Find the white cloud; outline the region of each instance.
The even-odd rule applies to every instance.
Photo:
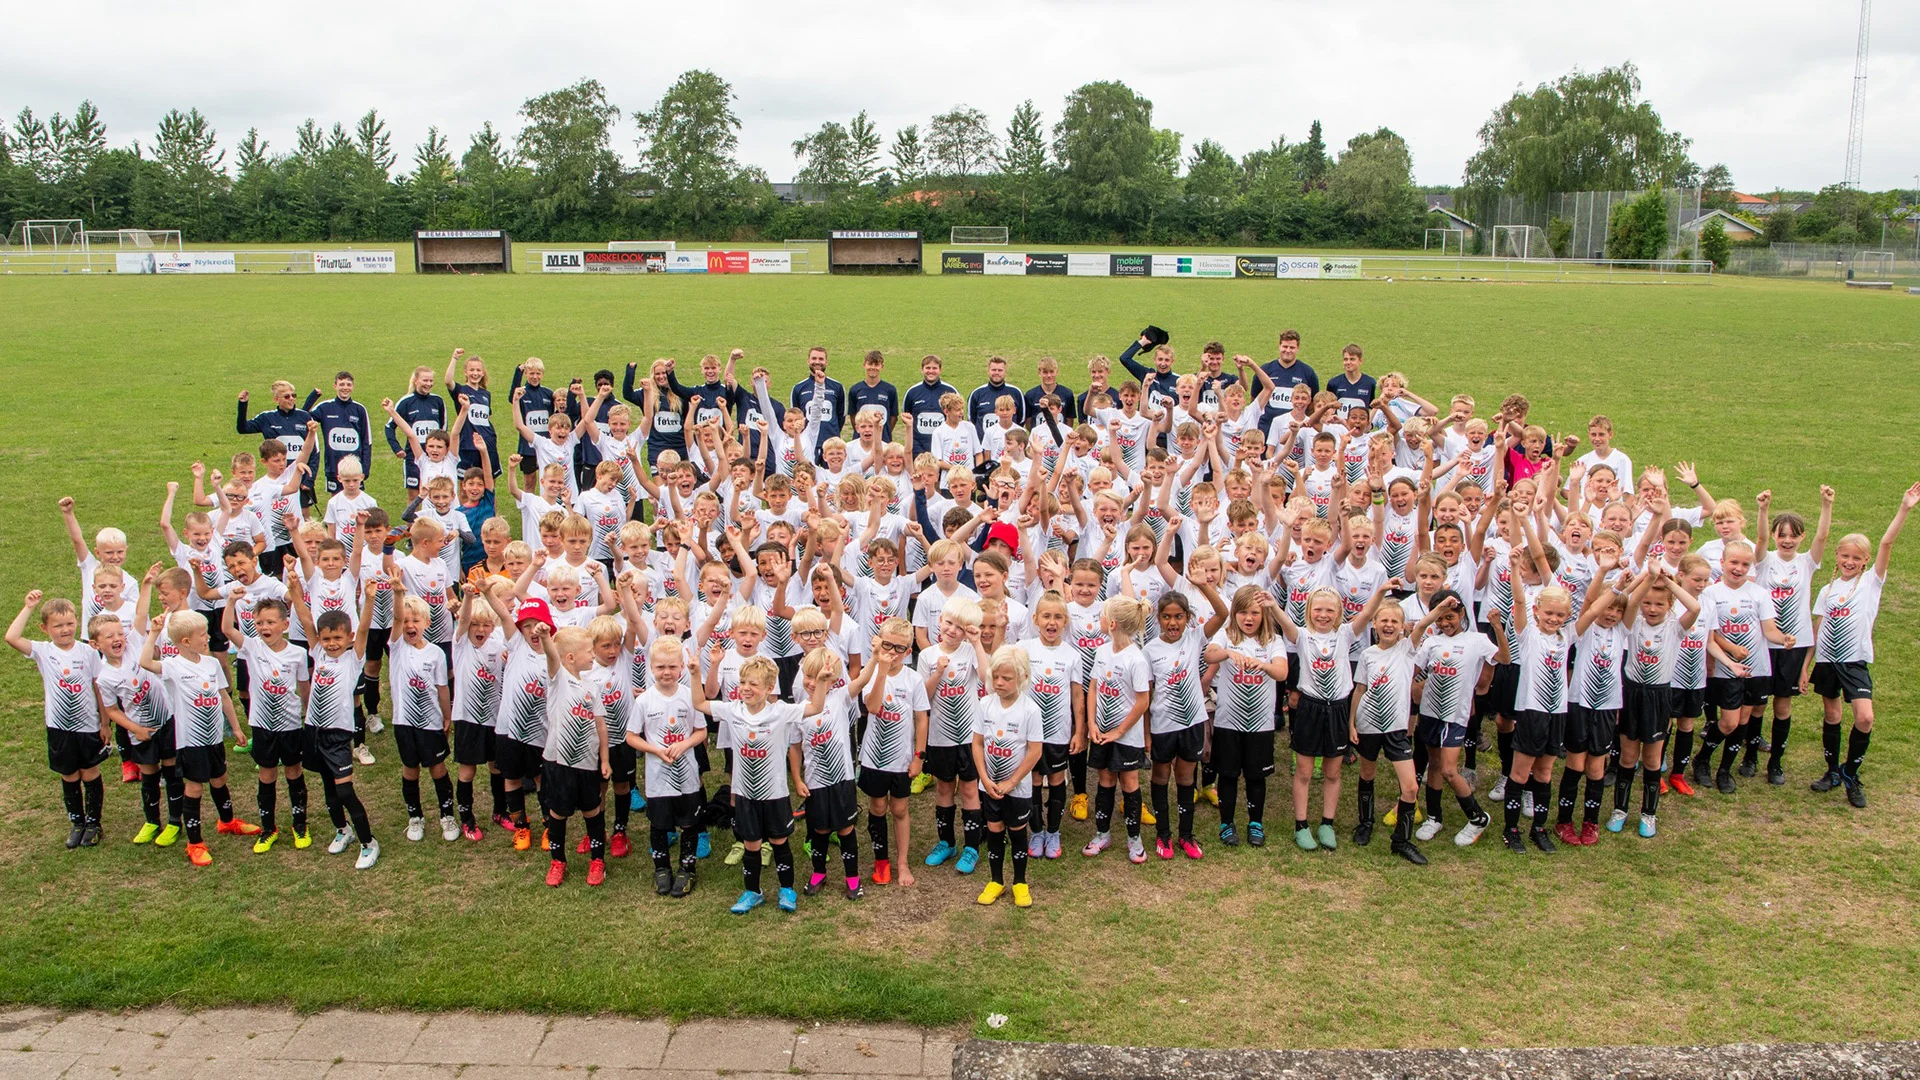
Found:
[[[1814,188],[1838,179],[1844,158],[1858,8],[1842,3],[1807,5],[1778,0],[1684,5],[1625,0],[1606,6],[1368,0],[1340,5],[1234,0],[1176,5],[1129,0],[982,0],[966,5],[830,1],[802,4],[712,0],[694,5],[343,0],[316,8],[203,1],[143,7],[105,0],[78,0],[13,12],[9,40],[49,43],[37,52],[14,48],[0,69],[0,110],[69,111],[83,97],[101,106],[113,142],[147,138],[167,107],[200,107],[229,145],[251,126],[284,149],[302,118],[347,122],[374,106],[387,118],[404,161],[431,123],[449,134],[457,150],[484,120],[513,132],[521,100],[588,76],[600,79],[624,111],[648,107],[682,69],[708,66],[736,85],[743,159],[781,180],[793,174],[792,139],[865,107],[886,134],[962,102],[986,111],[999,128],[1020,99],[1033,98],[1051,124],[1067,91],[1089,80],[1121,79],[1154,102],[1156,123],[1243,153],[1281,136],[1298,141],[1317,117],[1336,151],[1351,135],[1386,124],[1408,138],[1421,182],[1456,183],[1482,121],[1509,94],[1577,68],[1592,69],[1633,59],[1666,123],[1692,137],[1696,160],[1727,163],[1743,189]],[[1864,158],[1866,187],[1912,186],[1920,162],[1909,119],[1920,112],[1920,4],[1880,4],[1876,19]],[[634,127],[623,121],[617,150],[632,159]]]

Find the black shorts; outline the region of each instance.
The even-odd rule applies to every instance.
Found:
[[[1245,732],[1227,729],[1217,725],[1213,728],[1209,764],[1221,776],[1267,776],[1274,772],[1276,732],[1272,730]]]
[[[861,768],[858,783],[860,791],[871,799],[907,799],[910,795],[911,779],[908,773]]]
[[[1390,763],[1411,761],[1413,754],[1412,742],[1406,730],[1378,733],[1361,733],[1355,747],[1360,757],[1370,762],[1376,762],[1383,752]]]
[[[111,755],[112,745],[104,740],[98,731],[76,732],[59,729],[47,728],[48,763],[51,770],[64,776],[97,767]]]
[[[176,756],[174,724],[169,722],[154,731],[151,739],[138,743],[128,743],[123,750],[124,759],[141,766],[157,766]]]
[[[795,684],[803,657],[800,653],[789,656],[774,658],[778,674],[778,681],[780,698],[785,701],[793,701]]]
[[[926,749],[923,768],[934,776],[936,780],[947,783],[976,781],[978,777],[970,743],[953,746],[930,746]]]
[[[1769,679],[1769,696],[1777,698],[1790,698],[1800,695],[1800,681],[1810,647],[1801,646],[1790,649],[1770,649],[1770,661],[1773,673]]]
[[[466,766],[478,766],[494,761],[496,737],[494,729],[485,725],[468,721],[455,720],[453,734],[453,756],[456,764]]]
[[[1418,719],[1416,736],[1420,745],[1432,748],[1462,748],[1465,744],[1468,727],[1445,722],[1435,717],[1422,715]]]
[[[1729,710],[1765,704],[1771,676],[1750,676],[1746,677],[1709,677],[1706,689],[1706,702],[1720,709]]]
[[[1620,710],[1606,709],[1593,709],[1579,705],[1569,705],[1565,735],[1567,752],[1583,754],[1609,756],[1617,742]]]
[[[1516,712],[1516,700],[1519,677],[1519,664],[1494,664],[1494,672],[1486,698],[1486,707],[1483,713],[1513,718]]]
[[[1703,716],[1706,702],[1704,688],[1683,688],[1675,687],[1671,689],[1670,704],[1671,716],[1675,719],[1693,719]]]
[[[304,760],[305,738],[304,728],[279,732],[252,725],[249,735],[249,754],[259,769],[270,769],[286,766],[301,766]]]
[[[791,834],[793,825],[791,798],[756,800],[736,797],[733,801],[733,831],[737,839],[743,842],[783,840]]]
[[[813,833],[836,833],[853,825],[857,819],[857,800],[856,785],[852,779],[823,787],[811,789],[805,803],[807,827]]]
[[[617,785],[634,785],[638,771],[638,756],[636,750],[621,740],[610,742],[608,750],[611,773],[610,782]]]
[[[1531,758],[1553,757],[1564,752],[1566,713],[1551,713],[1534,710],[1523,710],[1515,713],[1514,752]]]
[[[667,796],[649,797],[646,805],[649,822],[652,828],[667,831],[683,831],[696,828],[701,810],[705,804],[704,793],[696,792]]]
[[[1028,827],[1032,801],[1030,797],[1010,795],[996,799],[989,796],[983,791],[981,797],[981,808],[986,821],[990,823],[1001,823],[1005,828],[1015,830]]]
[[[1042,743],[1042,754],[1036,769],[1044,775],[1053,775],[1068,770],[1070,756],[1068,743]]]
[[[177,758],[184,779],[189,782],[204,784],[224,777],[226,773],[225,748],[223,742],[207,746],[179,747]]]
[[[1177,760],[1187,762],[1198,762],[1202,757],[1205,744],[1205,726],[1197,723],[1176,731],[1152,735],[1150,757],[1154,764],[1166,764]]]
[[[552,762],[543,762],[542,773],[541,794],[550,817],[565,818],[577,813],[585,814],[598,810],[601,805],[601,777],[598,770],[579,769]]]
[[[392,727],[396,747],[403,767],[411,769],[429,768],[442,763],[447,759],[449,750],[447,731],[437,727],[419,727],[395,723]]]
[[[1350,698],[1329,700],[1301,694],[1291,728],[1291,748],[1294,755],[1315,758],[1328,758],[1345,755],[1349,749],[1350,719]]]
[[[354,732],[347,729],[323,728],[307,728],[303,760],[304,768],[337,781],[349,777],[353,769],[352,748]]]
[[[369,628],[367,645],[364,660],[370,663],[379,661],[387,654],[390,637],[392,630],[388,628]]]
[[[544,748],[505,737],[496,736],[494,750],[494,760],[505,778],[522,782],[529,782],[539,777],[544,761]]]
[[[224,654],[230,650],[230,643],[225,636],[225,607],[211,610],[196,608],[188,609],[203,616],[207,621],[209,632],[208,652]]]
[[[1619,738],[1640,743],[1664,742],[1673,712],[1673,689],[1665,684],[1643,684],[1623,679],[1623,705],[1620,711],[1617,734]]]
[[[1133,746],[1118,742],[1090,744],[1088,751],[1088,766],[1094,770],[1120,773],[1139,770],[1147,765],[1147,753],[1145,747]]]
[[[1813,689],[1820,697],[1828,699],[1841,698],[1848,702],[1873,699],[1873,688],[1869,664],[1857,662],[1816,662],[1812,670],[1811,683]]]

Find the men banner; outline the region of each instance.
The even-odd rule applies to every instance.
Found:
[[[577,251],[543,251],[542,256],[542,264],[541,269],[543,273],[584,273],[584,253]]]

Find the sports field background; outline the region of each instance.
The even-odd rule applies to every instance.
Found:
[[[1805,791],[1819,764],[1817,706],[1801,703],[1784,789],[1744,780],[1738,796],[1663,799],[1658,840],[1605,835],[1597,848],[1514,858],[1490,840],[1462,853],[1441,837],[1425,869],[1343,844],[1352,819],[1350,785],[1338,853],[1220,847],[1207,806],[1197,815],[1205,862],[1079,858],[1089,824],[1067,822],[1068,856],[1032,866],[1035,908],[973,906],[981,878],[925,870],[915,891],[875,886],[857,907],[834,895],[738,920],[725,914],[740,877],[711,859],[691,901],[655,899],[642,853],[613,865],[606,888],[543,889],[539,853],[516,855],[492,828],[484,845],[406,842],[390,736],[360,782],[385,850],[375,872],[287,843],[260,857],[230,838],[213,838],[214,867],[191,872],[181,852],[131,848],[138,796],[109,777],[106,845],[68,854],[55,779],[45,770],[37,678],[17,654],[0,666],[0,1000],[86,1006],[236,1002],[854,1018],[968,1025],[995,1037],[1165,1044],[1371,1046],[1657,1043],[1920,1037],[1920,854],[1912,713],[1920,534],[1897,553],[1878,639],[1879,727],[1864,771],[1871,810]],[[7,278],[0,288],[0,616],[29,588],[74,596],[78,580],[54,502],[73,494],[88,532],[111,523],[130,533],[135,574],[162,555],[156,517],[165,482],[258,442],[232,433],[235,392],[248,387],[260,408],[275,377],[325,389],[336,368],[356,373],[362,403],[402,394],[415,363],[442,370],[453,346],[486,356],[502,392],[514,361],[541,355],[553,381],[670,354],[685,363],[738,346],[790,386],[809,346],[824,343],[843,382],[858,378],[858,353],[879,347],[903,390],[926,351],[944,356],[956,387],[977,386],[986,354],[1000,353],[1024,386],[1039,355],[1054,355],[1077,390],[1090,354],[1114,355],[1148,321],[1171,329],[1185,370],[1208,338],[1265,360],[1280,328],[1296,327],[1324,380],[1348,340],[1365,346],[1371,373],[1402,369],[1423,395],[1475,392],[1486,409],[1517,389],[1551,430],[1582,433],[1592,412],[1607,412],[1635,465],[1692,458],[1717,496],[1774,491],[1776,509],[1814,510],[1820,482],[1838,489],[1835,530],[1878,533],[1919,468],[1913,450],[1920,298],[1721,277],[1707,287],[1144,281],[1087,279],[400,277]],[[398,463],[378,456],[369,489],[396,506]],[[916,855],[931,839],[931,800],[915,800]],[[251,814],[251,772],[233,769],[237,807]],[[1273,778],[1268,822],[1287,815],[1285,779]]]

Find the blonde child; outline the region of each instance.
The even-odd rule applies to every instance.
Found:
[[[645,756],[644,781],[656,894],[682,898],[694,891],[697,878],[697,841],[699,816],[705,801],[698,750],[705,745],[709,733],[694,702],[705,701],[697,680],[686,679],[687,649],[678,636],[660,635],[648,646],[645,665],[651,669],[650,686],[634,698],[623,740],[632,752]],[[677,830],[681,841],[677,872],[671,861],[670,838]],[[656,607],[656,618],[667,605]]]
[[[853,745],[853,708],[846,686],[844,661],[830,649],[816,646],[801,659],[800,676],[809,701],[823,700],[823,708],[799,722],[795,745],[800,748],[806,792],[805,818],[810,836],[811,873],[801,892],[809,897],[817,895],[827,879],[828,844],[837,836],[840,848],[840,873],[849,901],[863,897],[854,829],[857,807]],[[818,618],[818,612],[810,608],[803,611]]]
[[[63,800],[70,824],[66,849],[97,846],[102,835],[101,815],[105,793],[99,766],[109,757],[112,745],[97,683],[103,669],[100,654],[78,639],[79,615],[71,600],[53,599],[41,609],[42,591],[27,592],[22,606],[7,628],[6,643],[36,664],[43,684],[43,711],[49,767],[61,777]],[[24,637],[27,621],[37,608],[47,641],[31,641]],[[193,821],[189,844],[197,844],[198,817]],[[154,635],[149,636],[147,653],[151,654]],[[151,672],[158,665],[142,664]]]
[[[599,886],[605,882],[605,831],[601,785],[611,774],[606,717],[600,694],[588,676],[594,660],[592,633],[581,627],[566,627],[543,639],[548,689],[546,700],[547,739],[542,753],[541,778],[550,865],[545,881],[550,888],[562,885],[567,872],[566,823],[577,812],[582,816],[589,842],[588,886]]]
[[[976,903],[991,906],[1005,890],[1004,859],[1009,842],[1013,850],[1013,900],[1016,907],[1029,907],[1033,901],[1026,881],[1032,774],[1042,755],[1043,723],[1039,708],[1030,695],[1032,669],[1027,652],[1016,646],[1003,646],[991,656],[988,666],[991,691],[977,709],[971,742],[971,755],[981,783],[982,810],[988,831],[990,880],[979,895]]]
[[[878,629],[873,663],[868,666],[864,703],[869,717],[860,750],[860,789],[869,799],[867,823],[874,861],[873,880],[876,884],[914,885],[908,856],[910,835],[909,795],[911,782],[922,773],[929,733],[929,702],[926,680],[911,668],[912,629],[905,619],[895,616],[884,619]],[[897,877],[893,872],[895,849],[899,853]]]
[[[1299,672],[1297,698],[1291,721],[1291,742],[1295,760],[1292,795],[1296,846],[1307,851],[1338,846],[1333,823],[1339,800],[1341,767],[1351,746],[1351,696],[1353,692],[1353,669],[1349,657],[1396,578],[1381,583],[1352,617],[1342,620],[1342,595],[1329,588],[1316,588],[1305,599],[1305,625],[1297,624],[1285,610],[1280,611],[1280,629],[1292,647]],[[1318,827],[1309,829],[1308,799],[1316,758],[1322,762],[1322,808]]]
[[[1148,662],[1134,642],[1147,626],[1147,603],[1131,597],[1112,597],[1102,607],[1101,630],[1107,640],[1096,648],[1093,658],[1087,662],[1075,687],[1090,744],[1087,761],[1099,775],[1094,814],[1094,835],[1082,851],[1083,856],[1095,857],[1111,846],[1110,830],[1117,786],[1121,790],[1130,862],[1143,863],[1147,856],[1140,837],[1139,770],[1146,765],[1145,735],[1140,723],[1150,708],[1154,680]]]
[[[1245,779],[1247,802],[1247,842],[1254,847],[1264,847],[1264,812],[1268,776],[1273,772],[1277,698],[1287,681],[1289,667],[1286,642],[1279,632],[1277,609],[1271,595],[1255,585],[1242,585],[1231,594],[1226,619],[1210,619],[1206,628],[1214,630],[1203,652],[1214,690],[1215,710],[1212,720],[1209,762],[1217,779],[1220,818],[1219,837],[1226,846],[1238,846],[1239,837],[1234,823],[1241,779]],[[1201,588],[1211,604],[1220,598],[1210,585]]]

